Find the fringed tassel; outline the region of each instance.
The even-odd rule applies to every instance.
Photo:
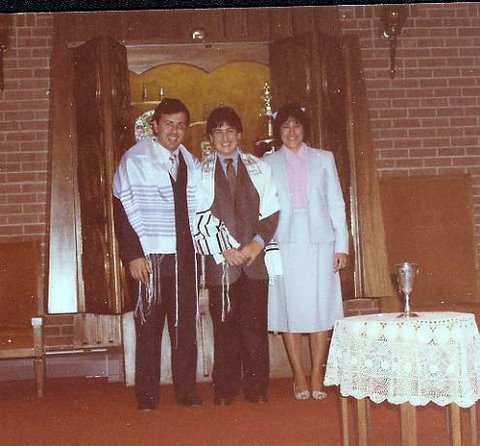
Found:
[[[199,295],[199,288],[198,271],[197,257],[194,253],[195,260],[195,280],[196,300],[196,322],[198,326],[200,318]],[[201,273],[202,275],[205,273],[204,268]]]
[[[225,262],[222,263],[223,268],[222,279],[222,322],[224,322],[226,313],[230,312],[231,306],[229,295],[229,285],[228,264]]]
[[[145,323],[148,316],[151,312],[153,307],[159,303],[161,298],[160,285],[160,266],[163,256],[151,255],[147,255],[146,259],[148,263],[150,271],[148,275],[148,280],[146,284],[140,281],[138,284],[138,292],[137,303],[135,309],[135,317],[140,320],[141,325]]]
[[[179,289],[178,282],[179,278],[178,271],[178,256],[176,252],[175,254],[175,349],[177,348],[178,344],[178,335],[179,313]]]

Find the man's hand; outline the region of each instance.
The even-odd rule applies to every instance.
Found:
[[[348,255],[344,253],[335,253],[334,258],[334,265],[333,263],[334,272],[337,272],[345,267],[347,264]]]
[[[248,260],[247,256],[244,253],[237,249],[232,248],[223,252],[222,254],[227,262],[230,266],[239,266],[243,264],[244,262]]]
[[[250,266],[256,258],[261,252],[263,248],[260,243],[254,240],[251,240],[251,241],[242,247],[240,251],[246,256],[247,262],[247,266]]]
[[[140,281],[147,284],[148,279],[148,275],[151,270],[149,263],[145,257],[141,257],[133,260],[129,262],[129,270],[131,275],[135,280]]]

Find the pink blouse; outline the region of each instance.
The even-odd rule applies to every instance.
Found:
[[[290,190],[291,204],[294,209],[307,208],[306,179],[307,170],[306,167],[306,152],[305,147],[303,144],[297,152],[292,151],[288,149],[285,150],[286,162],[286,167]]]

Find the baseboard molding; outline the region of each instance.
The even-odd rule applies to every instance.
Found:
[[[123,356],[120,350],[111,351],[104,349],[100,349],[93,351],[82,351],[75,350],[67,352],[50,352],[46,357],[46,373],[47,383],[49,378],[64,378],[77,377],[98,378],[96,377],[106,378],[111,382],[123,382],[125,379],[123,364]],[[27,380],[34,379],[34,369],[32,366],[32,359],[25,359],[7,359],[0,361],[0,381]]]

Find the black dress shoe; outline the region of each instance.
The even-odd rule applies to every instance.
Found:
[[[157,405],[154,401],[149,401],[145,402],[137,402],[137,409],[140,411],[147,412],[156,409]]]
[[[203,403],[201,399],[198,395],[193,395],[191,396],[184,397],[180,398],[177,398],[177,404],[189,407],[194,407],[201,406]]]
[[[259,395],[255,396],[246,396],[246,400],[252,403],[257,404],[264,404],[268,402],[268,400],[266,396],[264,395]]]
[[[215,396],[214,399],[214,404],[218,406],[226,406],[231,405],[233,401],[233,397],[227,397]]]

